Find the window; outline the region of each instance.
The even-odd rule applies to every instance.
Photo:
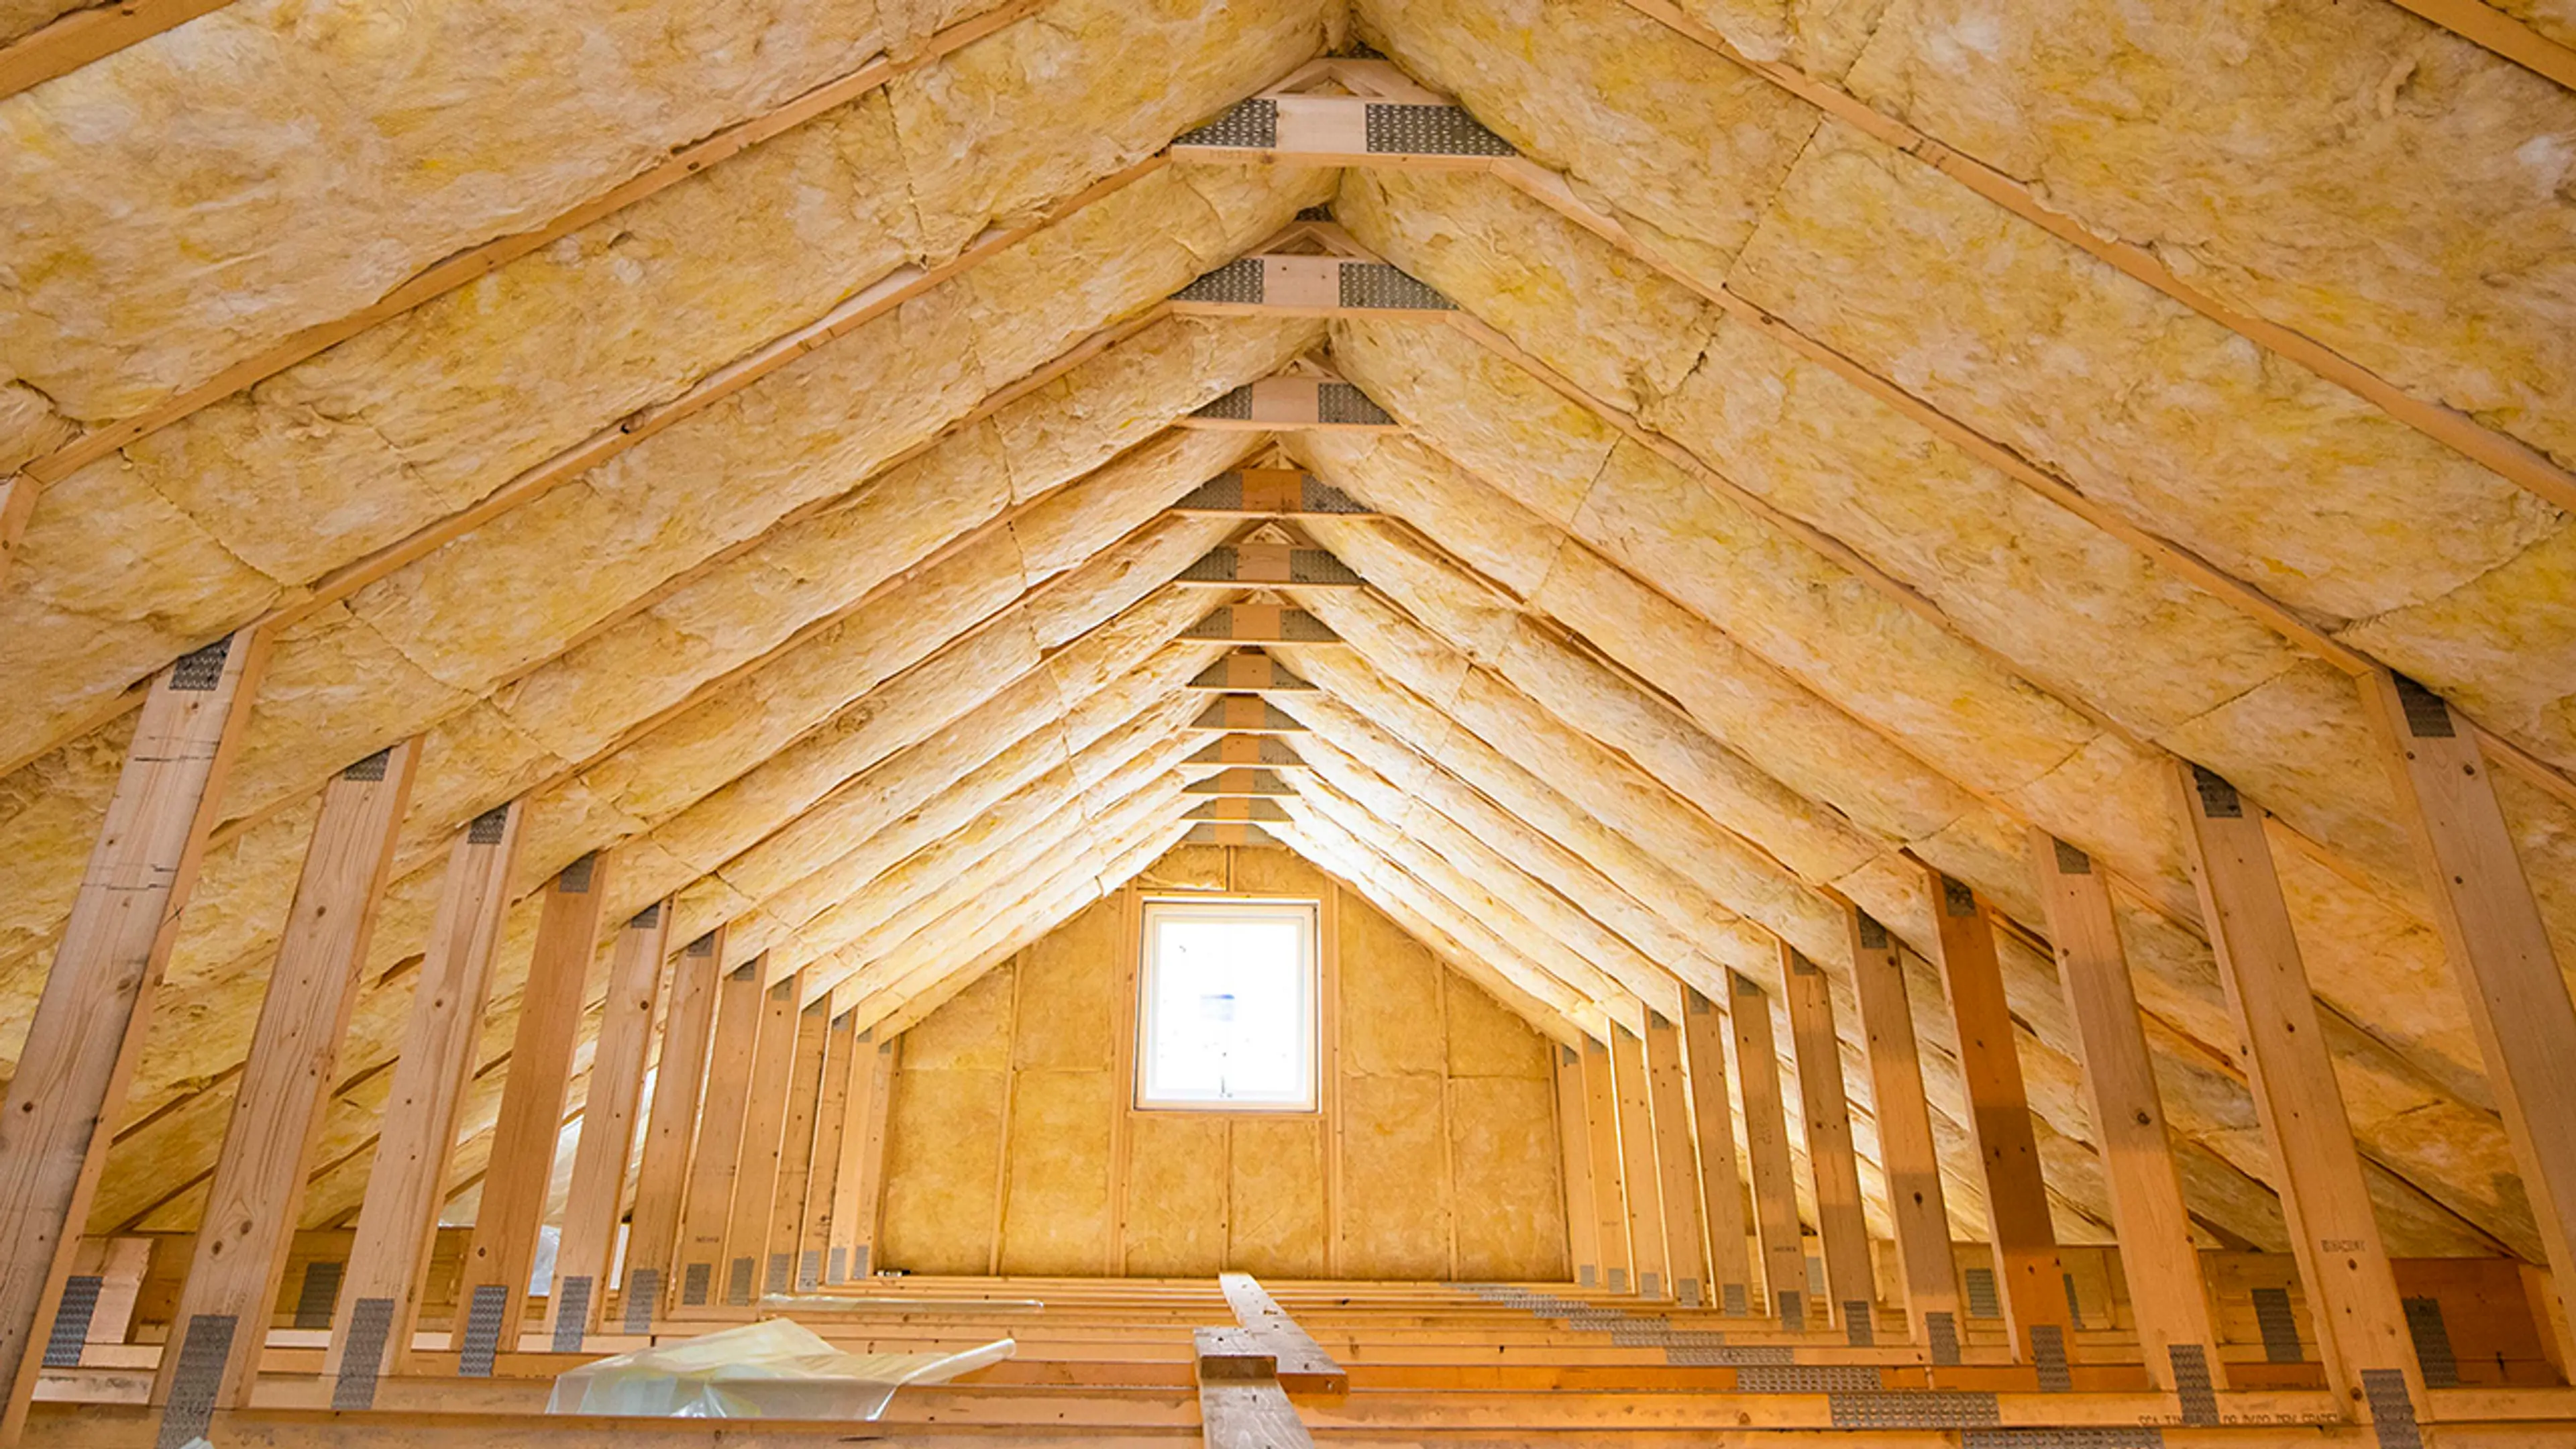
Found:
[[[1309,901],[1147,901],[1143,908],[1137,1105],[1145,1108],[1270,1111],[1317,1110],[1317,905]]]

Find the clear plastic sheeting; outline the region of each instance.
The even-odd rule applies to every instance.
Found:
[[[1016,1344],[1009,1337],[955,1352],[851,1354],[839,1351],[805,1327],[783,1317],[594,1362],[558,1376],[549,1399],[548,1412],[652,1417],[876,1420],[904,1384],[941,1382],[1012,1357]]]

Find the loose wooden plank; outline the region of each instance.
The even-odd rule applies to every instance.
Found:
[[[1198,1389],[1203,1441],[1211,1449],[1299,1449],[1314,1442],[1280,1384],[1273,1380],[1213,1380],[1203,1380]]]
[[[247,1406],[259,1352],[280,1287],[337,1062],[410,794],[420,750],[415,738],[348,767],[327,783],[212,1176],[190,1266],[172,1316],[174,1351],[163,1354],[153,1382],[152,1403],[168,1407],[181,1362],[213,1363],[213,1383],[197,1388],[162,1435],[182,1442],[203,1432],[212,1409]]]
[[[0,1110],[0,1368],[10,1384],[0,1440],[14,1440],[22,1429],[49,1333],[153,1007],[268,651],[263,636],[229,637],[178,659],[154,678]]]
[[[1688,1309],[1705,1306],[1710,1275],[1700,1203],[1699,1171],[1688,1105],[1688,1092],[1680,1029],[1672,1019],[1649,1010],[1643,1039],[1654,1134],[1653,1149],[1658,1171],[1668,1273],[1676,1301]]]
[[[777,1153],[767,1235],[766,1292],[791,1291],[820,1283],[819,1254],[809,1272],[800,1258],[807,1205],[807,1190],[817,1142],[826,1051],[832,1029],[833,1016],[828,995],[804,1009],[798,1016],[785,1097],[787,1105]]]
[[[1905,1311],[1916,1342],[1932,1346],[1937,1358],[1956,1359],[1960,1325],[1957,1269],[1900,945],[1891,931],[1857,907],[1846,904],[1857,999],[1871,1079],[1881,1169],[1886,1180]]]
[[[724,1229],[722,1302],[747,1305],[770,1285],[785,1286],[786,1252],[772,1253],[771,1230],[794,1074],[802,1035],[801,971],[776,982],[768,989],[759,1014],[748,1095]],[[818,1004],[821,1012],[829,1012],[828,1000]]]
[[[1851,1123],[1828,979],[1820,968],[1784,941],[1780,947],[1809,1159],[1817,1206],[1818,1228],[1832,1318],[1856,1342],[1871,1342],[1875,1294]]]
[[[478,1298],[497,1298],[502,1350],[515,1350],[540,1227],[551,1185],[575,1043],[611,867],[610,858],[587,854],[558,873],[547,885],[513,1039],[511,1055],[474,1226],[460,1274],[458,1304],[476,1306]]]
[[[455,1134],[455,1114],[471,1070],[526,811],[514,800],[473,820],[453,842],[414,997],[331,1331],[322,1373],[333,1382],[336,1406],[370,1408],[380,1376],[403,1367],[410,1345]]]
[[[1759,1314],[1762,1302],[1748,1250],[1751,1228],[1746,1208],[1744,1182],[1737,1155],[1726,1075],[1723,1016],[1706,996],[1685,985],[1682,1030],[1699,1169],[1698,1198],[1708,1243],[1711,1304],[1724,1311]]]
[[[676,1302],[682,1307],[703,1307],[720,1301],[727,1229],[753,1074],[755,1048],[766,1000],[761,984],[765,954],[726,972],[717,991],[716,1023],[693,1151],[676,1258]]]
[[[1277,1378],[1282,1387],[1300,1393],[1341,1394],[1349,1391],[1348,1375],[1250,1274],[1226,1273],[1219,1276],[1220,1288],[1236,1315],[1239,1326],[1254,1331],[1277,1360]]]
[[[1633,1265],[1626,1200],[1627,1185],[1621,1158],[1611,1060],[1606,1044],[1586,1037],[1581,1051],[1586,1135],[1589,1147],[1603,1287],[1612,1293],[1632,1292]]]
[[[2281,893],[2261,812],[2219,775],[2178,760],[2174,776],[2196,888],[2239,1037],[2239,1058],[2252,1089],[2330,1384],[2348,1408],[2370,1418],[2412,1416],[2424,1399],[2424,1386],[2301,952]]]
[[[647,1325],[672,1298],[686,1182],[716,1013],[724,938],[722,927],[687,945],[674,963],[670,1005],[665,1019],[630,1220],[622,1297],[626,1323],[631,1326]]]
[[[1585,1113],[1580,1052],[1558,1043],[1553,1052],[1557,1119],[1561,1152],[1561,1175],[1568,1228],[1570,1265],[1577,1285],[1589,1288],[1603,1283],[1601,1268],[1601,1230],[1595,1203],[1589,1140],[1585,1128]]]
[[[1805,1260],[1773,1024],[1767,993],[1756,983],[1732,971],[1729,1013],[1739,1088],[1743,1106],[1758,1237],[1770,1307],[1786,1330],[1802,1331],[1806,1328]]]
[[[2032,826],[2026,842],[2077,1037],[2119,1244],[2119,1258],[2147,1372],[2159,1389],[2173,1390],[2179,1361],[2186,1379],[2221,1387],[2224,1381],[2199,1255],[2190,1238],[2190,1223],[2106,878],[2083,852]]]
[[[642,1097],[671,916],[668,900],[647,907],[624,923],[613,946],[600,1026],[577,1143],[546,1316],[557,1350],[578,1351],[586,1334],[598,1326],[607,1294],[623,1193]]]

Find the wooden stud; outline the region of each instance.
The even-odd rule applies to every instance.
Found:
[[[2043,1177],[1993,930],[1973,889],[1951,877],[1927,870],[1941,969],[1958,1038],[1974,1137],[1984,1176],[2006,1321],[2017,1362],[2038,1362],[2061,1356],[2072,1325]]]
[[[560,871],[547,885],[514,1033],[512,1050],[475,1222],[460,1271],[458,1301],[461,1315],[480,1298],[497,1298],[502,1351],[516,1350],[535,1253],[559,1148],[564,1104],[591,962],[600,932],[602,904],[610,881],[608,859],[588,854]]]
[[[1556,1115],[1560,1141],[1566,1222],[1568,1226],[1570,1269],[1577,1286],[1591,1288],[1601,1286],[1601,1224],[1595,1203],[1589,1138],[1586,1131],[1581,1052],[1562,1044],[1553,1044]]]
[[[2576,1281],[2576,1009],[2499,801],[2477,734],[2440,695],[2381,669],[2359,681],[2448,959],[2458,980],[2545,1252],[2555,1293],[2554,1332],[2569,1333],[2565,1285]],[[2576,1359],[2576,1341],[2561,1340],[2561,1355]]]
[[[1119,945],[1113,968],[1116,996],[1112,1004],[1112,1085],[1118,1103],[1110,1119],[1109,1225],[1105,1273],[1114,1278],[1125,1274],[1130,1185],[1133,1174],[1133,1115],[1136,1093],[1139,1017],[1138,1002],[1142,929],[1142,897],[1133,881],[1121,886],[1115,896],[1119,918]]]
[[[676,1282],[665,1286],[670,1300],[683,1307],[702,1307],[720,1302],[724,1285],[726,1234],[753,1073],[753,1056],[766,1000],[761,985],[765,955],[726,972],[717,989],[716,1017],[675,1258]]]
[[[1343,1027],[1340,952],[1341,890],[1338,881],[1327,886],[1318,904],[1318,1099],[1324,1125],[1325,1272],[1338,1277],[1342,1265],[1345,1222],[1344,1153],[1347,1120],[1342,1108],[1344,1090],[1342,1044]],[[1229,853],[1229,886],[1231,890],[1236,857]],[[1453,1250],[1457,1214],[1450,1213]]]
[[[1770,1307],[1786,1330],[1804,1331],[1807,1323],[1805,1259],[1773,1023],[1768,996],[1756,982],[1730,971],[1732,997],[1728,1014],[1743,1110],[1758,1235]]]
[[[2413,1418],[2425,1389],[2327,1042],[2266,839],[2262,812],[2216,774],[2178,760],[2174,774],[2196,886],[2226,995],[2240,1035],[2239,1056],[2253,1093],[2330,1386],[2356,1415],[2375,1422]]]
[[[213,1382],[192,1394],[181,1425],[164,1427],[162,1438],[182,1442],[200,1436],[213,1409],[246,1406],[280,1286],[346,1030],[412,786],[420,742],[410,739],[341,771],[326,787],[233,1102],[189,1267],[172,1318],[172,1343],[153,1380],[152,1402],[168,1406],[180,1363],[215,1364]]]
[[[22,1429],[41,1363],[41,1342],[54,1319],[175,936],[265,660],[264,639],[231,637],[182,657],[155,677],[54,956],[0,1113],[0,1368],[11,1376],[6,1410],[0,1413],[0,1442],[14,1442]]]
[[[470,1078],[524,821],[524,803],[514,801],[484,813],[460,832],[451,848],[425,955],[417,971],[413,1001],[332,1325],[323,1371],[337,1408],[371,1408],[379,1377],[405,1367],[453,1149],[457,1109]]]
[[[873,1270],[873,1253],[895,1050],[893,1040],[879,1040],[873,1030],[861,1033],[851,1067],[849,1120],[835,1174],[831,1242],[827,1254],[827,1280],[835,1283],[865,1280]]]
[[[809,1267],[801,1258],[808,1187],[819,1134],[819,1119],[827,1047],[832,1031],[833,1016],[828,995],[807,1007],[799,1016],[786,1097],[787,1107],[779,1145],[768,1235],[767,1292],[794,1292],[820,1284],[820,1254]]]
[[[1723,1017],[1708,997],[1685,985],[1682,1028],[1699,1167],[1698,1198],[1708,1241],[1710,1300],[1720,1310],[1759,1314],[1761,1299],[1747,1247],[1751,1235],[1727,1089]]]
[[[2222,1368],[2198,1251],[2190,1239],[2190,1226],[2146,1039],[2105,876],[2083,852],[2032,826],[2026,841],[2077,1038],[2112,1209],[2121,1265],[2148,1375],[2158,1389],[2175,1390],[2177,1367],[2186,1382],[2223,1387]]]
[[[1582,1052],[1585,1133],[1589,1146],[1603,1289],[1620,1295],[1633,1291],[1633,1260],[1626,1198],[1627,1188],[1620,1149],[1612,1062],[1608,1048],[1602,1042],[1586,1037]]]
[[[660,1315],[660,1307],[672,1299],[689,1166],[711,1049],[724,947],[722,927],[684,947],[674,963],[670,1005],[666,1014],[630,1217],[621,1296],[626,1324],[641,1327]]]
[[[583,1338],[599,1324],[613,1265],[616,1231],[643,1091],[672,909],[667,899],[629,918],[613,944],[601,1020],[575,1154],[547,1308],[548,1325],[558,1348],[579,1351]]]
[[[1815,1191],[1819,1236],[1832,1318],[1856,1344],[1873,1342],[1875,1289],[1846,1090],[1828,980],[1821,968],[1783,941],[1780,947],[1810,1166]]]
[[[1643,1041],[1653,1129],[1652,1148],[1659,1175],[1659,1194],[1665,1231],[1665,1255],[1671,1291],[1683,1308],[1704,1307],[1709,1275],[1700,1207],[1700,1193],[1680,1030],[1673,1020],[1649,1009]]]
[[[1961,1326],[1957,1268],[1900,943],[1886,927],[1855,906],[1846,905],[1856,996],[1870,1073],[1881,1167],[1886,1182],[1905,1311],[1914,1342],[1931,1347],[1937,1360],[1957,1361]]]
[[[1615,1023],[1609,1029],[1617,1127],[1636,1294],[1646,1298],[1672,1298],[1675,1292],[1674,1271],[1668,1259],[1662,1180],[1657,1163],[1657,1140],[1641,1040]]]
[[[851,1129],[850,1112],[853,1063],[862,1050],[872,1055],[874,1046],[857,1031],[854,1013],[843,1012],[831,1019],[819,1068],[820,1082],[815,1128],[806,1175],[804,1207],[799,1230],[798,1291],[810,1291],[828,1281],[836,1189],[845,1135]],[[820,1002],[828,1009],[829,995]]]
[[[772,1262],[771,1228],[791,1086],[801,1035],[802,976],[798,972],[770,986],[760,1009],[730,1200],[723,1227],[720,1286],[723,1303],[736,1306],[750,1304],[764,1291],[763,1283],[776,1284],[783,1280],[786,1254],[781,1250]],[[828,1001],[818,1004],[820,1012],[829,1012]]]

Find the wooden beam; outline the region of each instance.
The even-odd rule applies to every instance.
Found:
[[[1602,1287],[1612,1293],[1624,1294],[1633,1291],[1633,1261],[1626,1196],[1627,1188],[1620,1149],[1613,1069],[1609,1049],[1601,1041],[1586,1037],[1581,1052],[1585,1131],[1589,1148],[1599,1251],[1602,1269]]]
[[[1315,685],[1291,672],[1266,653],[1256,650],[1232,652],[1192,678],[1185,687],[1196,690],[1260,692],[1265,691],[1302,692],[1315,690]]]
[[[850,1064],[849,1119],[834,1177],[832,1229],[826,1264],[826,1282],[837,1283],[865,1280],[873,1270],[873,1247],[881,1195],[882,1167],[896,1046],[891,1036],[881,1040],[873,1029],[859,1034],[856,1052]]]
[[[2416,855],[2432,914],[2463,995],[2547,1259],[2562,1357],[2576,1363],[2566,1306],[2567,1284],[2576,1283],[2576,1009],[2493,785],[2477,735],[2440,695],[2382,669],[2359,682]]]
[[[798,1291],[809,1291],[827,1282],[826,1271],[836,1207],[836,1189],[846,1133],[854,1129],[850,1116],[854,1060],[863,1052],[873,1057],[873,1043],[862,1039],[852,1013],[843,1012],[832,1019],[823,1052],[815,1132],[807,1166],[804,1209],[799,1232]],[[828,994],[821,1001],[828,1008]]]
[[[1272,771],[1254,768],[1228,768],[1215,775],[1183,786],[1183,795],[1195,797],[1270,799],[1296,796],[1298,790]]]
[[[820,1113],[827,1049],[834,1019],[828,994],[805,1008],[798,1018],[767,1235],[767,1293],[785,1293],[819,1285],[821,1265],[818,1251],[809,1272],[801,1257],[809,1187],[820,1130]]]
[[[152,684],[8,1086],[0,1133],[0,1370],[9,1374],[9,1400],[0,1415],[0,1441],[17,1441],[41,1364],[41,1338],[54,1320],[184,908],[189,897],[266,656],[263,635],[220,640],[167,665]]]
[[[1710,1300],[1720,1311],[1733,1315],[1758,1315],[1761,1311],[1747,1247],[1751,1234],[1727,1088],[1723,1016],[1708,998],[1685,984],[1682,1032],[1697,1145],[1699,1207],[1708,1241]]]
[[[372,1408],[379,1378],[406,1365],[455,1136],[456,1111],[470,1076],[524,822],[523,801],[513,801],[479,815],[457,835],[451,847],[424,960],[418,969],[412,1005],[333,1321],[322,1376],[332,1382],[335,1408]]]
[[[1208,845],[1244,848],[1280,848],[1281,842],[1258,825],[1250,823],[1204,822],[1191,826],[1179,843],[1195,845]]]
[[[1276,604],[1238,604],[1214,610],[1179,636],[1182,640],[1273,644],[1342,642],[1337,634],[1315,616],[1303,610]]]
[[[1172,512],[1255,517],[1373,517],[1375,512],[1340,489],[1331,486],[1298,469],[1246,468],[1220,473],[1172,505]]]
[[[1189,728],[1246,734],[1304,733],[1306,726],[1258,695],[1230,694],[1220,696],[1189,724]],[[1268,759],[1256,763],[1275,764]]]
[[[1638,1037],[1615,1023],[1608,1028],[1617,1128],[1636,1295],[1663,1300],[1674,1296],[1673,1271],[1669,1261],[1661,1178],[1656,1157],[1656,1136],[1642,1044]]]
[[[1513,148],[1455,104],[1375,100],[1366,96],[1269,94],[1242,101],[1210,121],[1174,139],[1174,155],[1188,160],[1291,160],[1308,165],[1484,170],[1493,157],[1515,155]]]
[[[1206,430],[1235,431],[1316,431],[1390,433],[1400,431],[1400,425],[1358,387],[1342,380],[1306,375],[1277,375],[1235,388],[1175,421],[1178,427]]]
[[[1886,1182],[1905,1311],[1914,1341],[1926,1346],[1936,1366],[1959,1363],[1961,1342],[1957,1268],[1900,943],[1879,921],[1846,902],[1854,965],[1855,989],[1871,1079],[1882,1172]]]
[[[2187,762],[2176,762],[2174,775],[2196,887],[2232,1015],[2239,1033],[2239,1053],[2276,1171],[2274,1177],[2331,1387],[2348,1411],[2375,1423],[2405,1423],[2410,1434],[2424,1386],[2321,1021],[2270,853],[2262,815],[2223,778]]]
[[[689,1165],[716,1014],[724,933],[721,927],[686,946],[674,962],[670,1004],[666,1014],[630,1218],[621,1298],[626,1332],[644,1332],[671,1296]],[[668,909],[661,914],[667,930]]]
[[[564,1101],[610,874],[608,860],[593,853],[575,860],[548,882],[514,1032],[512,1050],[481,1194],[458,1283],[460,1375],[489,1376],[495,1352],[516,1352],[536,1247],[561,1138]]]
[[[719,1259],[724,1271],[722,1303],[746,1306],[764,1291],[764,1282],[784,1286],[788,1256],[782,1251],[770,1262],[770,1233],[792,1077],[799,1052],[802,972],[783,978],[768,988],[759,1013],[744,1113]],[[830,1010],[828,1001],[819,1004],[823,1013]]]
[[[1552,1051],[1556,1117],[1560,1142],[1561,1176],[1569,1243],[1569,1267],[1576,1285],[1589,1288],[1601,1285],[1601,1228],[1594,1196],[1590,1144],[1586,1130],[1581,1052],[1560,1043]]]
[[[1732,996],[1728,1013],[1745,1125],[1758,1236],[1770,1306],[1785,1330],[1803,1332],[1807,1326],[1805,1260],[1773,1024],[1767,995],[1756,982],[1730,971]]]
[[[1653,1127],[1653,1155],[1658,1168],[1668,1274],[1676,1300],[1685,1308],[1704,1307],[1711,1278],[1700,1210],[1700,1191],[1680,1030],[1673,1019],[1649,1009],[1643,1038]]]
[[[1348,588],[1364,586],[1365,580],[1325,549],[1280,543],[1250,541],[1216,547],[1181,571],[1175,582],[1207,586],[1294,586],[1300,588]]]
[[[182,1366],[193,1375],[183,1406],[167,1409],[160,1440],[182,1444],[203,1434],[214,1409],[246,1406],[280,1286],[338,1059],[409,798],[421,746],[410,739],[346,768],[327,783],[210,1182],[190,1265],[172,1315],[173,1347],[160,1356],[151,1402],[169,1407]]]
[[[1213,742],[1191,755],[1184,763],[1193,765],[1254,766],[1272,769],[1305,768],[1305,762],[1285,740],[1249,734],[1230,734]]]
[[[724,973],[716,993],[716,1019],[676,1253],[676,1303],[683,1307],[704,1307],[720,1301],[726,1232],[750,1094],[754,1052],[766,999],[761,984],[765,958],[758,956]]]
[[[1818,1226],[1832,1316],[1855,1346],[1873,1344],[1875,1288],[1858,1177],[1858,1166],[1828,978],[1813,962],[1783,941],[1780,945],[1809,1160],[1817,1205]]]
[[[1263,798],[1221,797],[1192,807],[1181,818],[1191,821],[1272,824],[1290,823],[1292,818],[1287,811],[1273,800]]]
[[[644,1085],[672,911],[668,900],[647,907],[624,923],[614,943],[547,1307],[547,1319],[555,1352],[580,1352],[587,1333],[599,1324],[614,1257],[616,1231]]]
[[[2026,838],[2077,1040],[2111,1202],[2120,1259],[2145,1366],[2157,1389],[2197,1393],[2224,1384],[2210,1306],[2136,999],[2105,877],[2085,853],[2032,826]]]
[[[1214,317],[1302,316],[1317,317],[1370,317],[1433,316],[1458,310],[1455,304],[1433,288],[1386,262],[1372,257],[1255,253],[1223,264],[1175,292],[1169,300],[1174,315]]]
[[[1971,1126],[1984,1177],[2005,1315],[2016,1361],[2035,1363],[2051,1378],[2063,1369],[2071,1320],[2043,1177],[1993,930],[1976,893],[1964,883],[1927,869],[1939,961],[1959,1042],[1959,1057],[1969,1099]]]
[[[1235,1272],[1220,1274],[1219,1285],[1235,1314],[1239,1326],[1254,1333],[1262,1347],[1276,1357],[1276,1377],[1284,1389],[1296,1393],[1343,1394],[1349,1391],[1348,1373],[1291,1317],[1251,1275]]]

